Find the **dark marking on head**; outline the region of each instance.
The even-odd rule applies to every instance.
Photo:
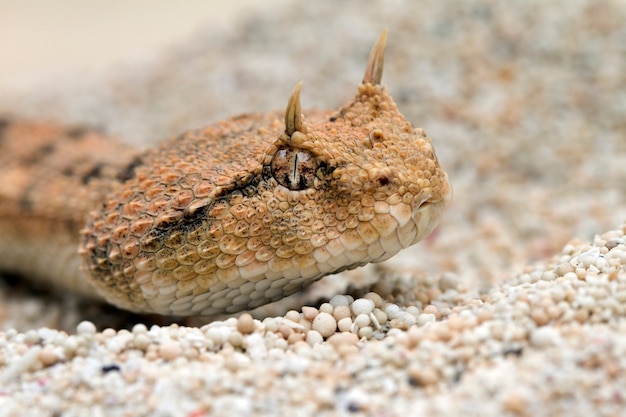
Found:
[[[120,182],[124,182],[134,178],[136,174],[134,169],[141,165],[142,165],[143,161],[141,157],[136,156],[123,168],[119,171],[116,177]]]
[[[208,227],[207,223],[212,220],[207,213],[217,204],[223,204],[235,195],[239,195],[248,196],[257,194],[258,186],[262,178],[259,174],[258,176],[246,177],[247,182],[243,184],[233,184],[233,188],[225,187],[217,194],[212,197],[212,201],[203,206],[192,211],[186,209],[182,210],[182,217],[174,215],[170,216],[172,220],[163,221],[154,228],[155,237],[161,239],[171,235],[176,232],[189,233],[194,231],[202,227]]]
[[[97,178],[101,176],[103,168],[103,165],[100,163],[96,163],[90,170],[81,177],[81,180],[84,185],[88,184],[91,179]]]
[[[171,235],[177,231],[187,233],[194,231],[201,227],[207,218],[207,213],[211,205],[207,205],[192,212],[185,210],[181,219],[172,222],[166,221],[162,222],[154,228],[154,234],[160,239],[164,239]]]

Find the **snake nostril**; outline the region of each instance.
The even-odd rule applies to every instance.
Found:
[[[389,184],[390,183],[390,179],[386,176],[379,176],[377,180],[380,185],[380,186],[384,186]]]

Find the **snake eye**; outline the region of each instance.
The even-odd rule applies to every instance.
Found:
[[[279,149],[274,155],[271,162],[271,173],[278,183],[291,190],[304,190],[313,186],[316,173],[318,169],[318,163],[314,155],[306,150],[294,148],[286,148],[284,149]]]

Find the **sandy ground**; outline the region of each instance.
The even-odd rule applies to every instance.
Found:
[[[303,79],[303,107],[337,107],[353,95],[372,43],[385,26],[390,30],[383,81],[407,118],[430,135],[455,189],[454,201],[431,238],[384,264],[325,279],[309,292],[249,318],[168,325],[152,317],[129,317],[115,310],[86,304],[69,296],[52,295],[8,276],[0,286],[0,415],[25,415],[24,407],[36,397],[38,406],[28,411],[61,415],[402,415],[622,415],[626,401],[621,389],[626,381],[626,245],[623,225],[626,218],[626,6],[620,1],[549,3],[538,1],[500,3],[484,0],[464,3],[416,2],[343,2],[270,6],[220,22],[200,25],[193,33],[159,50],[148,50],[94,69],[83,66],[5,83],[0,94],[0,113],[100,126],[144,147],[178,132],[237,113],[283,108],[293,85]],[[329,314],[340,328],[331,336],[319,322]],[[349,327],[340,327],[341,318],[349,318]],[[357,299],[334,297],[345,292]]]

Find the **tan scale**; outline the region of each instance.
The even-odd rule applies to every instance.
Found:
[[[354,99],[335,111],[308,111],[302,116],[300,101],[301,83],[294,89],[285,112],[241,115],[173,138],[156,149],[143,152],[95,131],[10,120],[0,121],[0,268],[53,283],[56,287],[103,298],[122,309],[171,315],[210,315],[247,310],[286,297],[326,275],[387,259],[431,233],[452,193],[445,171],[441,170],[429,137],[406,121],[381,83],[386,30],[372,50],[363,81]]]

